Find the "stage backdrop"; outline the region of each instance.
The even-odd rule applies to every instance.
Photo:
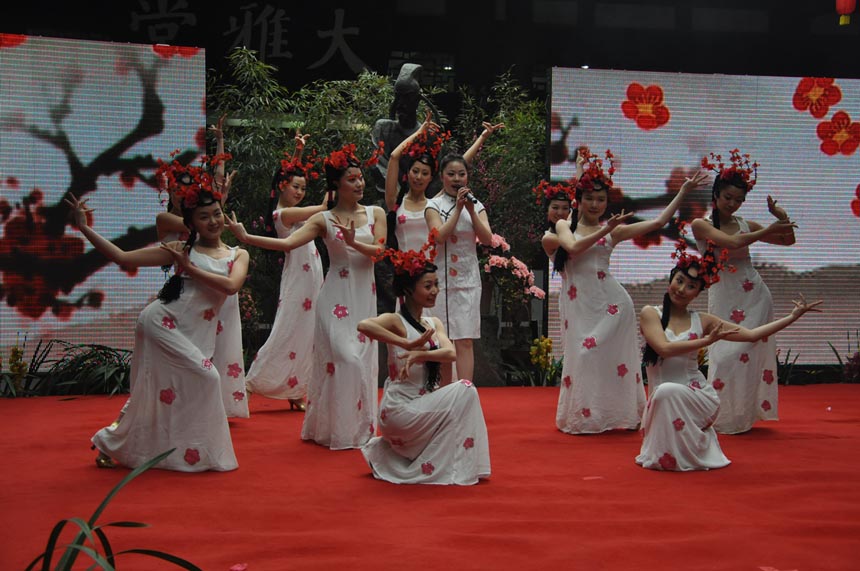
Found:
[[[855,333],[860,327],[860,264],[858,260],[860,233],[860,80],[850,79],[712,75],[608,70],[554,68],[551,73],[550,177],[557,182],[574,174],[574,149],[583,144],[601,156],[610,148],[617,158],[614,180],[621,192],[615,197],[642,217],[654,217],[684,180],[700,168],[702,158],[712,152],[720,154],[727,163],[730,150],[737,148],[759,163],[757,183],[738,215],[765,225],[774,220],[767,210],[767,195],[772,195],[797,223],[797,243],[789,248],[757,243],[750,248],[753,261],[773,293],[778,317],[791,309],[791,298],[801,291],[809,298],[825,297],[825,315],[811,315],[776,337],[783,363],[790,349],[799,364],[823,364],[837,361],[827,342],[833,343],[844,357],[847,352],[846,337],[850,331],[853,351],[857,350]],[[631,294],[638,312],[643,305],[662,303],[675,240],[663,233],[623,243],[613,253],[611,271]],[[708,188],[688,199],[679,212],[682,219],[691,220],[710,211],[710,177]],[[560,335],[557,311],[550,310],[550,332],[558,339]],[[556,309],[560,278],[552,276],[549,289]],[[706,309],[706,293],[696,303],[698,309]]]
[[[203,49],[109,43],[0,34],[0,276],[0,354],[6,362],[10,346],[28,336],[26,359],[38,339],[56,338],[77,343],[98,343],[121,348],[132,348],[135,317],[161,287],[165,276],[158,267],[126,272],[96,255],[77,230],[68,225],[69,209],[62,200],[68,191],[87,199],[94,210],[94,229],[128,249],[155,242],[154,215],[165,208],[152,177],[157,159],[179,149],[187,157],[196,157],[205,146],[205,57]]]

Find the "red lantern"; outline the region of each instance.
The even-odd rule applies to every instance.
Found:
[[[836,0],[836,12],[840,15],[839,22],[840,25],[846,25],[850,24],[850,15],[856,8],[856,0]]]

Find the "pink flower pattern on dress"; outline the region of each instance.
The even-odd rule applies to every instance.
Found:
[[[677,469],[677,462],[675,458],[670,453],[666,452],[664,455],[659,458],[659,463],[661,467],[665,470],[672,471]]]
[[[734,323],[740,324],[745,318],[745,312],[741,309],[736,309],[732,311],[730,318]]]
[[[205,357],[202,361],[202,367],[207,370],[211,370],[213,366],[213,364],[211,360]]]
[[[589,408],[583,408],[581,411],[582,416],[588,418],[591,416],[591,412]]]
[[[564,329],[566,330],[568,329],[569,323],[567,319],[565,319],[564,324]]]
[[[375,425],[372,422],[369,427],[369,431],[371,435],[371,436],[375,435],[376,429]]]
[[[386,418],[387,414],[386,409],[382,409],[380,412],[380,420],[384,421]]]
[[[454,268],[450,268],[449,271],[449,275],[452,277],[456,277],[458,274],[457,270]]]
[[[159,398],[160,401],[168,405],[172,404],[176,397],[175,391],[171,388],[167,388],[160,391]]]
[[[312,300],[309,298],[305,298],[304,302],[303,302],[302,306],[305,311],[309,311],[311,309],[312,305]]]
[[[768,400],[764,400],[761,404],[761,408],[765,411],[769,411],[772,407],[771,404]]]
[[[597,278],[600,280],[604,280],[606,276],[606,274],[604,271],[600,270],[597,273]]]
[[[702,387],[699,381],[695,380],[694,380],[690,382],[688,386],[693,389],[701,389]]]
[[[399,224],[403,224],[406,222],[407,218],[405,215],[402,214],[396,218]]]
[[[699,338],[698,334],[694,332],[688,335],[688,339],[691,340],[695,340]]]
[[[449,239],[450,242],[453,243],[457,243],[458,241],[458,237],[455,235],[451,235]]]
[[[342,230],[338,229],[335,235],[335,239],[338,240],[343,241],[344,239],[343,233]]]
[[[679,431],[683,429],[685,425],[685,422],[680,418],[676,418],[672,423],[676,431]]]
[[[463,443],[463,447],[466,449],[470,449],[474,447],[474,439],[471,437],[467,437]]]
[[[231,260],[227,262],[228,276],[232,271],[234,264],[234,260]]]
[[[460,382],[464,385],[468,387],[472,387],[473,385],[473,384],[470,380],[466,379],[461,379]]]
[[[169,316],[164,316],[162,319],[162,326],[168,329],[175,329],[176,326],[173,318]]]
[[[298,384],[298,380],[296,376],[290,376],[288,379],[287,384],[290,388],[294,388]]]
[[[339,272],[339,277],[342,279],[346,279],[349,277],[349,273],[350,273],[348,268],[342,268]]]
[[[332,312],[334,316],[338,318],[338,319],[342,319],[348,316],[349,312],[347,307],[339,304],[336,304]]]
[[[568,290],[567,293],[568,297],[572,300],[576,298],[577,296],[577,288],[573,285],[571,285]]]
[[[455,263],[458,262],[459,258],[459,256],[455,254],[451,254],[450,259],[451,257],[451,261]]]
[[[769,385],[773,383],[775,379],[774,378],[773,370],[765,369],[762,376],[762,381],[768,384]]]
[[[432,463],[428,461],[421,464],[422,473],[426,475],[430,475],[434,472],[435,468]]]
[[[617,375],[620,377],[624,377],[628,372],[628,368],[627,370],[626,364],[622,363],[617,366]]]
[[[218,335],[224,330],[222,322],[219,319],[216,328],[216,335]]]
[[[302,267],[303,269],[303,271],[308,272],[310,271],[311,267],[309,263],[304,263]]]
[[[586,348],[587,349],[591,349],[597,346],[596,341],[594,337],[588,337],[583,341],[582,346]]]
[[[333,375],[335,372],[335,364],[332,362],[327,362],[326,367],[326,371],[329,375]]]
[[[571,377],[568,375],[566,375],[563,379],[563,383],[565,387],[565,388],[569,388],[571,386],[572,380],[571,382]]]
[[[402,446],[404,445],[404,441],[402,439],[398,438],[390,438],[389,441],[390,442],[392,446]]]
[[[242,368],[237,361],[229,364],[227,373],[229,377],[238,378],[242,372]]]
[[[723,381],[721,379],[717,378],[712,383],[713,388],[718,391],[722,390],[725,385]]]
[[[597,240],[596,245],[601,246],[605,246],[606,244],[606,239],[605,237],[601,237],[601,238]]]
[[[607,313],[611,315],[615,315],[619,312],[618,305],[616,304],[609,304],[607,309]]]
[[[388,368],[388,372],[390,380],[391,379],[397,379],[399,371],[397,365],[394,363],[389,363]]]
[[[740,362],[745,363],[749,362],[750,359],[748,354],[746,353],[742,353],[739,358]]]
[[[246,394],[242,391],[237,390],[232,393],[233,398],[235,402],[239,402],[244,400]]]
[[[184,461],[190,465],[194,465],[200,461],[200,455],[197,449],[190,448],[186,450],[184,456]]]
[[[360,343],[366,343],[367,338],[365,334],[360,332],[359,332],[357,336],[358,339]]]
[[[754,286],[753,282],[747,279],[743,282],[742,287],[745,292],[749,292],[753,290]]]
[[[295,360],[296,358],[296,352],[292,351],[291,351],[288,356],[290,360]]]
[[[216,314],[214,310],[215,309],[209,308],[204,311],[203,316],[204,320],[210,321],[214,318]]]

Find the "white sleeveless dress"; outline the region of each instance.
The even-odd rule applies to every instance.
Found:
[[[642,423],[644,438],[636,463],[650,469],[672,471],[706,470],[724,467],[730,463],[721,450],[713,424],[720,408],[720,400],[715,389],[706,381],[698,366],[697,350],[661,360],[646,368],[650,395]],[[667,341],[674,342],[698,338],[703,335],[701,320],[698,312],[691,312],[691,328],[676,335],[670,329],[665,330]],[[662,313],[662,308],[656,307],[658,313]]]
[[[133,468],[172,448],[177,449],[159,464],[158,468],[189,472],[210,470],[223,471],[236,469],[238,465],[233,448],[221,390],[221,377],[212,359],[216,344],[219,312],[227,295],[183,276],[183,291],[178,299],[166,304],[159,300],[152,301],[139,315],[135,331],[135,343],[131,366],[131,396],[124,416],[120,423],[102,429],[93,436],[92,442],[101,451],[125,466]],[[238,250],[233,248],[230,256],[220,259],[211,258],[192,249],[190,253],[191,261],[199,268],[226,276]]]
[[[404,361],[400,357],[406,352],[396,345],[388,345],[389,374],[380,406],[379,419],[380,436],[374,438],[361,449],[376,478],[394,483],[453,484],[465,485],[474,484],[490,475],[490,463],[487,431],[477,390],[469,380],[461,380],[429,392],[425,391],[426,366],[422,363],[410,366],[407,379],[399,380],[399,371]],[[398,313],[406,329],[408,339],[417,339],[421,334]],[[424,319],[424,327],[433,327],[429,319]]]
[[[310,440],[335,450],[361,447],[375,434],[378,399],[378,348],[376,343],[357,331],[357,324],[364,319],[376,316],[376,291],[373,260],[346,245],[339,230],[333,226],[331,213],[325,210],[326,235],[324,239],[329,255],[330,265],[316,303],[315,319],[313,371],[308,386],[308,398],[301,436],[302,440]],[[373,207],[365,206],[368,223],[356,229],[355,240],[369,244],[373,243]]]
[[[301,399],[306,396],[308,381],[313,371],[313,331],[315,320],[314,309],[323,279],[323,272],[319,252],[312,241],[285,254],[277,309],[269,336],[252,363],[246,378],[246,385],[251,392],[271,398],[284,399]],[[281,222],[280,209],[273,213],[275,229],[279,238],[286,238],[301,227],[305,222],[299,222],[288,228]]]

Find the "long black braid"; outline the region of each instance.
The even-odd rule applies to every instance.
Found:
[[[393,282],[393,287],[396,295],[400,296],[404,296],[412,292],[418,280],[424,275],[428,273],[436,272],[437,268],[433,263],[427,263],[423,271],[413,276],[404,272],[395,272]],[[441,366],[439,362],[429,360],[424,362],[426,374],[423,388],[428,392],[432,392],[440,381],[441,377]],[[427,329],[409,312],[404,301],[401,305],[400,313],[406,321],[422,335]],[[435,350],[439,348],[431,338],[430,343],[430,351]]]
[[[661,317],[661,322],[662,328],[665,332],[671,316],[671,302],[668,290],[663,297],[663,301]],[[642,361],[644,365],[656,365],[661,358],[657,353],[650,345],[646,343],[643,350]],[[669,277],[670,285],[676,273],[682,272],[687,276],[695,279],[699,279],[704,285],[704,280],[698,277],[698,271],[696,277],[692,276],[688,272],[688,268],[682,268],[676,265],[671,271]],[[695,263],[690,266],[698,270],[699,265]]]
[[[722,189],[729,186],[733,186],[743,191],[745,197],[749,190],[749,184],[740,173],[732,173],[724,178],[721,174],[716,176],[712,188],[712,197],[713,205],[711,217],[713,228],[720,229],[720,219],[718,210],[716,204],[717,200]]]
[[[176,272],[168,279],[162,287],[157,296],[159,300],[166,304],[171,302],[179,298],[183,290],[183,279],[180,272]],[[192,218],[193,216],[194,208],[187,208],[183,205],[182,209],[183,221],[189,229],[189,235],[183,246],[183,250],[190,253],[191,250],[196,241],[197,233],[194,227]],[[197,206],[207,206],[217,201],[210,193],[200,193]]]

